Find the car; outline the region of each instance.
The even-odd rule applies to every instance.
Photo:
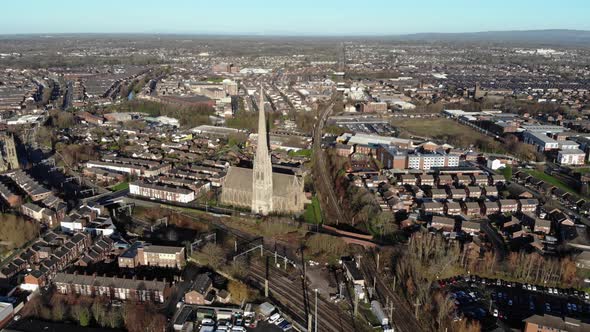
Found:
[[[204,326],[213,326],[215,325],[215,321],[214,323],[213,319],[208,318],[204,318],[201,322],[201,325]]]
[[[584,297],[586,300],[590,300],[590,294],[586,293],[584,293]]]
[[[280,317],[281,319],[281,315],[278,313],[277,313],[273,314],[273,315],[269,317],[268,322],[272,324],[274,324]]]
[[[494,317],[498,317],[499,315],[498,309],[494,309],[493,314]]]
[[[529,284],[528,283],[526,287],[527,289],[528,290],[532,290],[532,286]]]
[[[284,320],[284,319],[285,318],[281,317],[275,321],[274,324],[277,325],[281,324]]]
[[[551,311],[551,307],[549,303],[545,303],[545,308],[547,312],[550,312]]]
[[[533,291],[537,291],[537,287],[533,285],[532,288]]]
[[[511,306],[513,305],[513,302],[511,298],[509,301],[508,299],[508,305]]]
[[[572,307],[572,311],[578,311],[578,306],[577,308],[576,304],[572,304],[571,307]]]
[[[19,321],[21,319],[21,315],[18,314],[14,316],[13,319],[15,321]]]

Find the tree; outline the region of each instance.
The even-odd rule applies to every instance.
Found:
[[[250,292],[247,286],[243,283],[238,281],[230,280],[228,284],[228,291],[231,295],[232,299],[235,303],[240,303],[244,301],[247,301],[250,297]]]
[[[78,325],[85,327],[89,325],[90,321],[90,313],[87,307],[84,306],[80,304],[75,304],[77,305],[72,306],[71,311],[72,318],[80,324]]]
[[[200,251],[196,256],[195,259],[204,265],[208,265],[215,269],[219,269],[225,262],[224,252],[221,246],[213,243],[207,243]]]
[[[74,117],[71,112],[59,111],[52,111],[50,114],[50,125],[51,125],[60,129],[71,128],[74,124]]]
[[[57,301],[59,302],[54,303],[51,313],[52,316],[52,320],[57,321],[62,321],[64,318],[66,309],[64,303],[61,301]]]
[[[245,261],[246,260],[239,258],[241,259],[233,260],[232,261],[229,267],[229,274],[236,278],[240,278],[245,277],[248,271],[247,265]]]
[[[107,326],[106,318],[107,316],[107,312],[105,304],[99,297],[95,297],[91,307],[91,312],[94,319],[99,325],[103,326]]]
[[[343,255],[346,251],[347,246],[345,242],[340,238],[325,234],[316,233],[310,236],[306,242],[306,247],[308,254],[313,255],[325,254],[333,256],[339,256]]]
[[[113,309],[109,310],[106,316],[106,326],[110,328],[118,328],[120,327],[122,322],[122,318],[121,314],[118,310],[111,308]]]
[[[38,223],[27,221],[20,217],[9,214],[0,214],[0,241],[10,242],[9,248],[11,249],[20,247],[37,236],[38,235],[39,227]]]

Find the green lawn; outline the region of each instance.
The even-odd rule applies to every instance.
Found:
[[[129,183],[125,181],[110,187],[111,190],[116,191],[127,189],[129,188]]]
[[[573,194],[578,195],[578,193],[574,190],[558,179],[546,173],[537,170],[523,169],[523,171],[534,177],[552,185],[558,188]]]
[[[306,208],[304,214],[304,218],[307,223],[316,224],[321,224],[322,222],[322,217],[320,205],[318,198],[314,196],[311,203]]]
[[[404,137],[417,136],[430,138],[439,141],[448,143],[458,147],[468,147],[473,146],[485,152],[504,153],[508,152],[503,145],[496,141],[492,138],[467,126],[446,118],[405,118],[401,119],[397,118],[391,120],[391,125],[398,129],[400,137]]]
[[[512,166],[508,165],[506,167],[500,170],[501,174],[504,176],[506,181],[511,181],[513,172]]]
[[[312,150],[310,149],[301,149],[303,150],[295,151],[289,151],[288,154],[290,156],[298,156],[307,157],[311,157],[312,153]]]
[[[590,173],[590,167],[583,167],[581,168],[573,168],[571,169],[575,172],[578,172],[582,174],[585,174]]]

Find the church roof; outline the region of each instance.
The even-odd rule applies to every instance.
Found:
[[[225,179],[224,188],[242,191],[247,191],[252,192],[253,188],[253,170],[249,168],[245,168],[233,166],[229,168],[229,169]],[[299,182],[298,176],[273,172],[273,176],[272,180],[273,186],[273,196],[286,196],[292,193],[293,184]]]

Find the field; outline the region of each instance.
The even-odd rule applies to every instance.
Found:
[[[413,118],[411,119],[405,118],[403,119],[393,119],[390,124],[398,129],[401,137],[406,138],[413,136],[424,138],[430,138],[441,143],[448,143],[457,147],[468,148],[473,146],[485,152],[503,153],[507,152],[504,146],[490,137],[471,128],[446,118]]]
[[[579,195],[576,191],[568,186],[564,183],[558,179],[548,174],[541,171],[535,170],[523,169],[523,171],[532,176],[556,187],[563,190],[576,195]]]
[[[119,183],[115,185],[110,188],[111,190],[116,191],[127,189],[129,188],[129,183],[125,181],[120,183]]]

